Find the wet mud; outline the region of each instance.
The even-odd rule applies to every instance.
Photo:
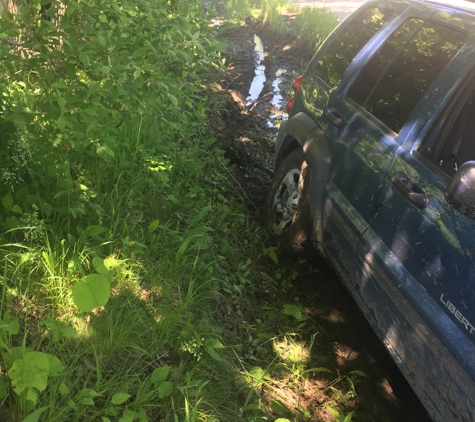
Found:
[[[313,53],[290,37],[273,34],[262,23],[249,21],[244,26],[229,32],[223,31],[220,36],[228,45],[225,53],[227,72],[222,75],[219,85],[229,93],[226,109],[222,114],[224,124],[221,128],[221,146],[230,162],[231,170],[236,183],[235,192],[247,205],[257,224],[261,224],[261,210],[273,173],[273,149],[278,128],[281,122],[286,119],[285,104],[290,97],[293,82],[304,70]],[[328,363],[343,373],[355,370],[364,372],[367,376],[358,378],[357,395],[347,403],[356,409],[356,420],[380,422],[427,422],[431,420],[421,404],[387,353],[382,343],[376,336],[357,306],[331,269],[321,259],[311,263],[283,262],[299,272],[291,297],[298,297],[308,313],[319,325],[326,344],[332,345],[332,350],[321,350],[322,355],[332,356],[333,361]],[[315,378],[304,385],[301,399],[305,401],[305,407],[312,415],[310,420],[333,420],[322,406],[325,401],[319,378]],[[264,294],[255,300],[271,300],[270,296]]]

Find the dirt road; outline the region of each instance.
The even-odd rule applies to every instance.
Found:
[[[339,20],[343,19],[366,1],[362,0],[322,0],[318,1],[304,0],[293,0],[294,4],[300,7],[322,7],[335,13],[335,14]]]

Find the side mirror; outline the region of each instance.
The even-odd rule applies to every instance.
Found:
[[[451,180],[446,189],[445,194],[445,198],[448,203],[457,210],[471,219],[475,219],[475,161],[468,161],[461,165]]]

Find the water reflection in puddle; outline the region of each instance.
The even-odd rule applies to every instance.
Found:
[[[276,73],[276,77],[272,85],[274,93],[272,101],[273,111],[267,123],[268,127],[272,128],[277,127],[281,121],[287,119],[287,113],[283,109],[283,98],[281,94],[280,87],[279,85],[284,81],[282,76],[286,71],[283,69],[279,69]]]
[[[249,95],[246,99],[246,105],[248,106],[257,100],[264,87],[266,79],[265,74],[265,66],[263,65],[264,59],[264,47],[261,39],[256,35],[254,35],[255,48],[254,51],[255,75],[249,90]]]

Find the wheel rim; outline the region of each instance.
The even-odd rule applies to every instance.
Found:
[[[282,179],[274,196],[272,207],[272,230],[278,235],[284,232],[290,225],[293,221],[299,205],[302,190],[301,175],[301,170],[295,168],[288,171]]]

